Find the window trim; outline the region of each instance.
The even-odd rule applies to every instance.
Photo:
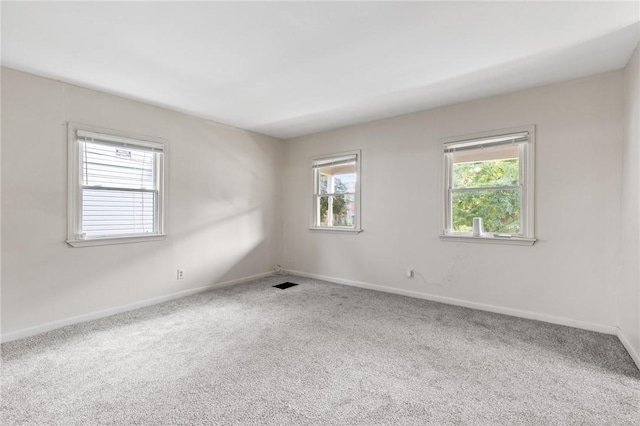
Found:
[[[533,245],[536,241],[535,234],[535,125],[529,125],[446,138],[440,140],[443,151],[443,184],[442,233],[439,238],[444,241],[474,242],[481,243],[492,243],[514,245]],[[470,143],[484,139],[498,138],[507,135],[521,134],[527,132],[527,142],[520,142],[519,155],[521,165],[520,170],[521,194],[520,210],[521,234],[502,237],[492,235],[472,236],[470,232],[454,232],[450,231],[452,211],[450,188],[453,170],[450,155],[444,150],[449,144],[464,145],[466,141]]]
[[[353,233],[358,234],[364,230],[361,227],[361,162],[362,158],[360,150],[349,151],[311,157],[308,162],[311,166],[311,209],[309,230],[314,231],[344,233]],[[354,197],[354,201],[356,205],[356,211],[354,227],[341,227],[337,226],[327,227],[317,226],[316,203],[317,194],[315,193],[317,185],[316,178],[316,173],[313,165],[315,161],[335,159],[349,156],[356,156],[355,166],[356,172],[356,180]]]
[[[169,146],[168,141],[164,139],[93,126],[68,121],[67,137],[68,141],[68,162],[67,167],[68,177],[67,230],[67,236],[66,243],[72,247],[84,247],[156,241],[165,239],[167,235],[167,192],[168,152]],[[80,180],[80,172],[82,165],[77,138],[77,131],[81,131],[104,134],[115,139],[120,139],[143,146],[153,146],[162,145],[163,153],[163,160],[158,171],[158,207],[156,212],[158,227],[158,232],[153,234],[112,236],[82,239],[78,239],[82,205],[81,199],[82,195]]]

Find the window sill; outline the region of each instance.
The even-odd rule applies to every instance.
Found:
[[[155,234],[157,235],[143,236],[113,237],[81,240],[67,240],[66,243],[74,248],[95,246],[119,244],[137,243],[163,240],[168,236],[165,234]]]
[[[351,228],[350,228],[328,227],[311,227],[308,229],[312,231],[327,232],[343,233],[347,233],[358,234],[364,231],[363,230],[358,228],[359,229]]]
[[[440,239],[443,241],[454,242],[483,243],[511,245],[532,246],[536,241],[536,239],[516,237],[510,237],[506,238],[502,237],[486,236],[475,237],[467,235],[440,235]]]

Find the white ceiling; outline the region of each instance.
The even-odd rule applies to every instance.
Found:
[[[184,112],[218,122],[282,138],[288,138],[338,127],[623,68],[640,38],[639,3],[635,2],[517,2],[389,2],[338,3],[332,2],[226,2],[58,3],[2,2],[2,65]]]

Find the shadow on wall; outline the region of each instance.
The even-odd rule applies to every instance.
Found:
[[[181,260],[189,274],[189,278],[202,285],[215,283],[264,241],[266,237],[264,228],[262,207],[257,206],[241,211],[234,212],[225,217],[204,225],[200,224],[174,238],[171,249],[180,254]]]
[[[42,291],[38,300],[46,300],[48,304],[69,304],[69,300],[86,291],[87,282],[93,282],[93,286],[101,286],[100,292],[106,295],[113,292],[115,285],[123,287],[129,291],[119,293],[122,301],[116,302],[116,306],[187,289],[214,284],[266,239],[262,224],[262,208],[254,207],[247,210],[234,212],[225,217],[192,227],[190,231],[177,236],[169,235],[165,241],[128,244],[132,250],[122,251],[123,245],[113,245],[82,248],[70,248],[66,252],[92,265],[90,269],[73,268],[64,276],[64,285],[48,286]],[[135,285],[155,274],[166,278],[171,284],[169,293],[166,285],[161,287],[166,290],[159,294],[145,294],[143,290],[149,290],[148,286],[137,291]],[[175,258],[181,251],[182,263],[179,267],[187,272],[184,280],[176,280],[176,270],[173,263],[167,265],[167,260]],[[35,310],[39,310],[38,306],[25,301],[20,306],[30,306]],[[103,259],[99,263],[95,261],[96,257]]]
[[[223,131],[216,133],[200,120],[200,126],[190,126],[190,132],[183,139],[174,138],[170,155],[168,180],[167,239],[162,241],[77,248],[70,248],[63,243],[65,228],[36,241],[45,248],[36,259],[30,258],[28,269],[16,264],[15,277],[25,284],[3,291],[3,324],[5,333],[177,292],[214,284],[223,277],[238,278],[266,271],[271,264],[267,246],[263,252],[255,253],[256,248],[276,232],[273,228],[275,180],[271,175],[276,168],[269,144],[279,142],[271,139],[262,140],[260,135],[238,135],[239,131],[232,128],[233,136]],[[177,269],[185,270],[185,279],[177,280]],[[86,301],[86,305],[72,306],[79,299]],[[27,318],[34,323],[24,323]]]
[[[188,270],[188,279],[196,279],[203,285],[215,282],[231,273],[229,279],[265,272],[265,265],[269,268],[275,263],[271,252],[260,253],[260,262],[253,262],[233,273],[234,265],[238,265],[264,241],[278,233],[275,210],[279,208],[278,173],[283,142],[269,137],[205,121],[198,120],[194,130],[195,138],[189,141],[189,152],[184,152],[185,157],[192,156],[195,151],[199,158],[195,165],[190,164],[188,170],[183,170],[173,183],[173,195],[174,201],[170,219],[172,225],[170,233],[177,236],[173,241],[173,259]],[[191,193],[175,190],[178,186],[190,189]],[[214,222],[217,229],[210,228]]]

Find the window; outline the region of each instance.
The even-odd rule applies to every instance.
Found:
[[[332,155],[312,159],[313,183],[313,206],[312,229],[347,231],[360,231],[360,155],[360,151]]]
[[[164,165],[165,143],[161,141],[142,140],[109,133],[70,123],[69,128],[69,206],[68,243],[74,247],[106,244],[135,242],[163,238],[164,184]]]
[[[509,242],[516,244],[534,244],[534,127],[530,127],[498,132],[491,132],[469,137],[448,139],[443,143],[445,162],[445,220],[443,236],[472,240]],[[474,229],[474,218],[476,218],[476,229]]]

